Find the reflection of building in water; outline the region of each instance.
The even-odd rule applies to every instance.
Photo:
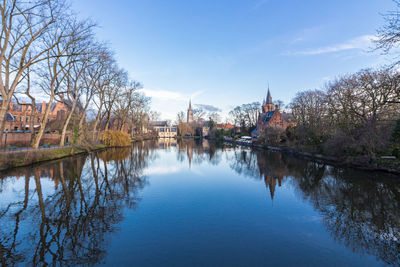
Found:
[[[193,147],[191,143],[189,143],[191,144],[187,146],[187,153],[189,165],[189,168],[191,168],[191,164],[193,156]]]
[[[176,147],[177,145],[177,140],[173,138],[164,138],[160,139],[157,139],[157,141],[158,147],[164,149],[172,147]]]
[[[210,160],[214,157],[212,156],[210,151],[211,151],[209,143],[207,140],[202,140],[184,139],[178,141],[178,157],[182,161],[187,158],[189,167],[190,169],[192,165],[192,163],[199,164],[205,160],[207,159]]]
[[[271,197],[272,201],[273,200],[276,186],[278,180],[278,186],[280,187],[282,186],[283,176],[276,176],[270,175],[266,173],[264,175],[264,181],[267,189],[269,189]]]
[[[286,173],[288,173],[287,167],[283,163],[281,154],[271,154],[268,161],[266,159],[267,157],[262,156],[262,153],[258,153],[257,158],[257,162],[260,172],[260,176],[264,178],[264,180],[266,187],[270,191],[271,199],[273,200],[275,194],[276,184],[280,187],[282,186],[282,182],[284,178]]]

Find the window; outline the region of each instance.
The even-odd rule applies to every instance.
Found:
[[[29,118],[27,116],[25,119],[26,123],[30,122],[29,121]]]
[[[23,119],[21,115],[19,120],[21,123]]]
[[[40,123],[40,118],[39,119],[38,117],[37,122]]]

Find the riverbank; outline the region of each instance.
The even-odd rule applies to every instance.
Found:
[[[341,167],[349,167],[362,170],[371,171],[380,171],[398,175],[400,175],[400,164],[399,160],[394,160],[382,159],[380,164],[375,165],[371,165],[367,163],[363,164],[358,164],[351,162],[340,160],[339,158],[318,154],[300,151],[292,148],[286,147],[277,147],[259,144],[249,144],[239,143],[234,140],[225,139],[224,142],[232,143],[238,145],[267,150],[279,152],[289,154],[300,157],[308,159],[314,161],[331,165]]]
[[[71,155],[72,147],[53,148],[45,149],[37,149],[17,151],[8,152],[4,152],[0,153],[0,171],[4,171],[12,168],[28,166],[34,164],[49,161],[60,159],[85,153],[102,150],[108,148],[105,144],[98,144],[84,149],[79,147],[76,147]]]

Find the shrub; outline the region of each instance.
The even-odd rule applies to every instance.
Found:
[[[277,127],[266,127],[262,133],[261,134],[260,139],[267,145],[278,146],[281,142],[285,134],[285,130],[283,128]]]
[[[110,146],[114,146],[119,147],[124,146],[128,146],[131,144],[131,140],[129,135],[127,133],[120,131],[114,131],[108,130],[104,132],[101,137],[101,140],[105,145]]]

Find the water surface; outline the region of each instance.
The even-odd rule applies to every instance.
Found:
[[[206,141],[191,141],[159,140],[161,141],[136,144],[131,148],[114,149],[26,168],[16,169],[0,175],[0,260],[3,265],[94,265],[185,266],[189,265],[270,266],[365,266],[400,265],[400,179],[384,173],[372,173],[336,168],[282,154],[237,147],[218,148]]]

